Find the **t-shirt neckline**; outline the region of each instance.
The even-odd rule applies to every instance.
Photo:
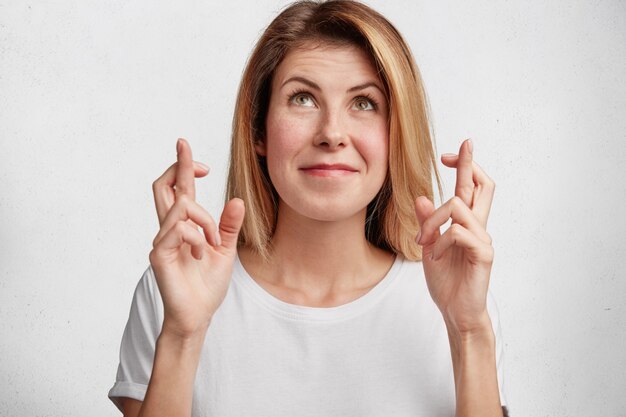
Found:
[[[257,283],[244,268],[238,256],[236,257],[233,267],[233,281],[244,289],[245,293],[250,296],[257,303],[274,314],[290,320],[309,321],[331,321],[347,319],[361,314],[379,302],[387,291],[396,280],[404,263],[403,255],[397,254],[392,265],[383,278],[370,290],[358,298],[345,304],[332,307],[315,307],[305,306],[288,303],[274,296]]]

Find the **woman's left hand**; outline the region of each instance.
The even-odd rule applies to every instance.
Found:
[[[487,293],[494,254],[490,236],[486,231],[486,226],[495,188],[495,184],[473,160],[471,139],[462,143],[459,154],[442,154],[443,165],[457,169],[455,196],[436,209],[431,201],[423,196],[416,199],[416,213],[421,229],[416,239],[423,249],[422,261],[430,294],[443,315],[448,327],[452,324],[454,330],[462,334],[483,331],[490,323],[486,305]],[[453,220],[451,226],[441,235],[440,229],[449,219]]]

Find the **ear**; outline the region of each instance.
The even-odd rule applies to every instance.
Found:
[[[266,156],[267,152],[266,148],[266,144],[265,140],[261,139],[257,139],[259,140],[256,140],[254,145],[256,153],[260,156]]]

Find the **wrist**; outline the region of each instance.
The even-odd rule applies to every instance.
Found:
[[[456,394],[457,416],[502,416],[497,377],[495,337],[489,316],[485,314],[479,321],[472,321],[473,326],[459,328],[452,320],[445,320],[449,337],[454,376]]]
[[[195,349],[202,346],[208,329],[208,326],[200,328],[192,332],[183,332],[171,327],[164,323],[157,342],[160,344],[164,344],[171,348],[183,351],[191,349]]]
[[[480,344],[482,345],[495,343],[495,337],[492,326],[491,320],[487,312],[485,311],[478,320],[472,321],[471,325],[467,325],[467,323],[460,325],[454,320],[448,317],[444,317],[444,319],[451,343],[457,346],[472,344]]]
[[[194,320],[187,323],[182,323],[178,320],[169,318],[166,313],[163,323],[162,322],[161,334],[167,334],[170,339],[179,339],[182,341],[192,341],[199,338],[203,338],[212,321],[212,317],[199,321]]]
[[[164,323],[160,334],[157,340],[153,366],[148,388],[142,406],[140,415],[152,416],[159,415],[191,415],[191,407],[193,395],[193,388],[199,362],[201,357],[204,344],[205,332],[192,332],[184,335],[172,329]]]

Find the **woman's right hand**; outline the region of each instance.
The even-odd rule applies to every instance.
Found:
[[[183,138],[177,141],[177,161],[152,185],[160,229],[153,242],[153,247],[149,257],[164,304],[164,321],[162,331],[185,338],[200,334],[206,330],[213,315],[225,297],[231,277],[234,260],[237,253],[237,242],[245,211],[243,201],[235,198],[225,205],[218,228],[208,212],[195,201],[195,177],[207,176],[208,170],[204,165],[193,162],[190,145]]]

